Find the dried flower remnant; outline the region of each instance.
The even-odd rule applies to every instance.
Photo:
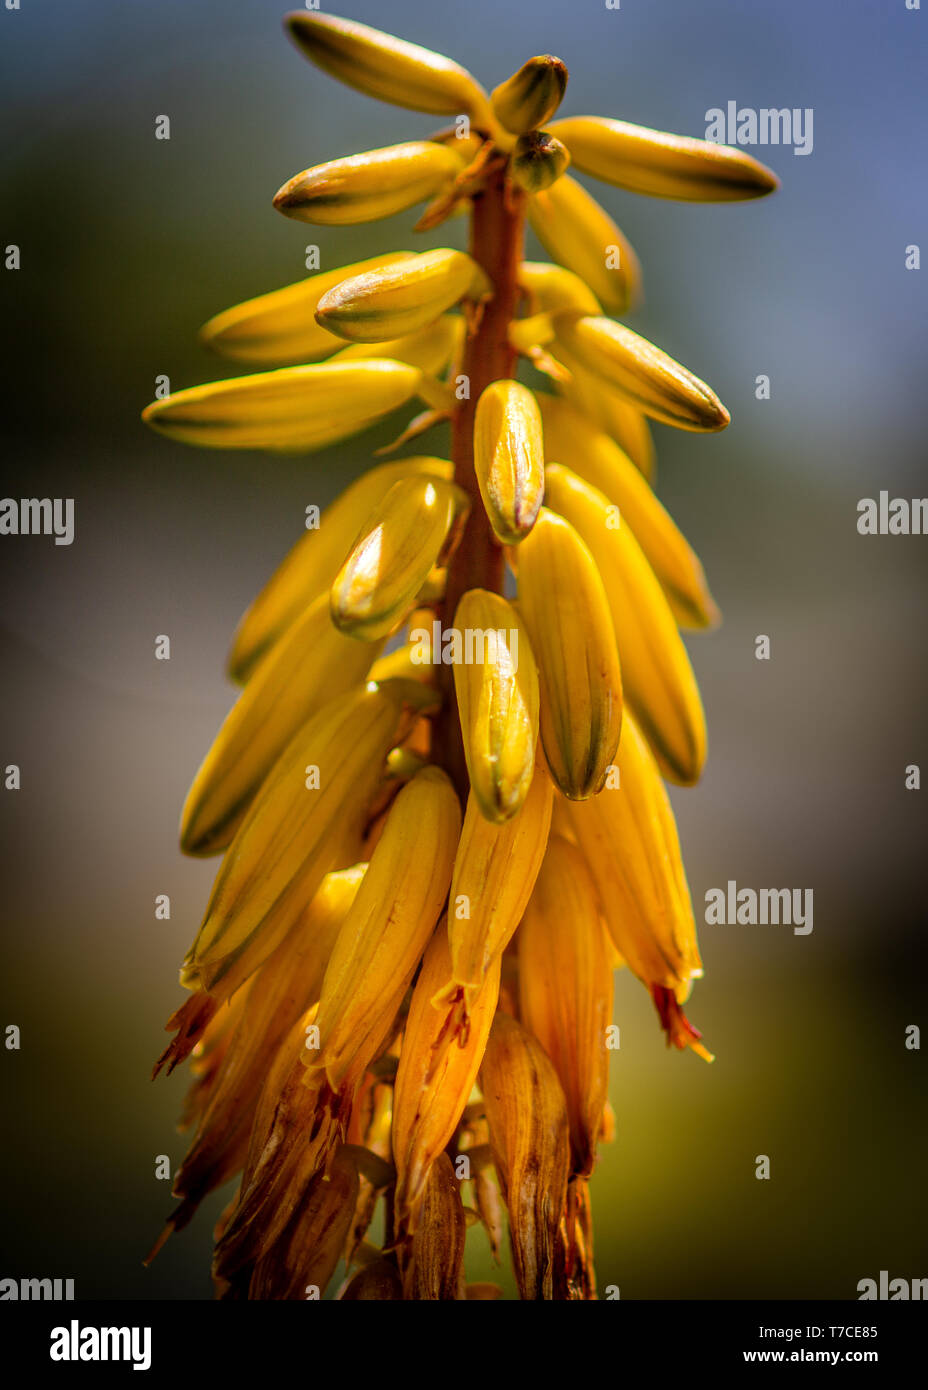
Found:
[[[465,1282],[467,1226],[479,1220],[497,1254],[507,1218],[515,1281],[522,1299],[596,1298],[589,1177],[613,1123],[607,1098],[613,969],[625,964],[650,992],[668,1043],[711,1057],[681,1009],[702,969],[677,831],[663,781],[696,782],[707,754],[703,708],[679,628],[708,628],[719,618],[699,561],[654,494],[651,419],[690,432],[724,429],[729,413],[706,383],[617,320],[640,296],[641,266],[620,228],[573,175],[586,174],[640,194],[705,202],[762,197],[777,179],[744,152],[598,117],[555,117],[567,90],[568,68],[554,55],[533,56],[489,94],[454,61],[353,21],[301,11],[286,18],[291,39],[310,62],[365,95],[455,121],[430,137],[332,160],[294,175],[273,198],[275,208],[299,222],[347,228],[423,205],[420,230],[468,214],[468,249],[389,250],[244,302],[213,317],[201,332],[209,348],[257,371],[177,392],[147,407],[143,418],[167,438],[209,447],[307,454],[349,438],[412,405],[403,443],[450,422],[450,458],[415,453],[376,465],[350,486],[284,560],[239,624],[228,667],[243,688],[194,781],[181,820],[184,852],[223,857],[204,919],[180,973],[190,998],[168,1021],[174,1036],[155,1070],[191,1058],[193,1082],[183,1114],[194,1140],[175,1182],[176,1208],[154,1250],[190,1220],[205,1195],[238,1174],[240,1189],[217,1226],[214,1279],[221,1298],[300,1299],[335,1283],[340,1300],[493,1300],[496,1285]],[[554,263],[524,258],[525,225],[531,224]]]

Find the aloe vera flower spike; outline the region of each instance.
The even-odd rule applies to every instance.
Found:
[[[253,372],[178,391],[147,406],[142,418],[167,439],[207,447],[312,454],[408,411],[390,460],[375,462],[294,545],[243,617],[232,643],[228,673],[242,687],[193,782],[181,819],[183,852],[220,858],[214,888],[179,975],[188,997],[167,1022],[172,1035],[154,1073],[190,1061],[191,1083],[182,1119],[193,1140],[172,1189],[178,1203],[149,1257],[193,1218],[204,1197],[235,1177],[239,1187],[216,1227],[213,1278],[219,1299],[305,1299],[332,1292],[342,1300],[478,1300],[503,1296],[497,1285],[467,1282],[464,1261],[469,1224],[479,1221],[498,1257],[507,1223],[513,1281],[522,1300],[596,1299],[590,1176],[614,1125],[608,1097],[615,971],[626,968],[649,992],[668,1045],[713,1060],[682,1008],[703,971],[681,847],[665,783],[697,783],[707,755],[705,715],[681,629],[709,629],[719,618],[699,560],[654,493],[652,423],[707,434],[727,427],[729,411],[701,378],[619,320],[640,297],[641,265],[620,229],[575,173],[658,198],[730,202],[773,192],[776,176],[742,151],[598,117],[558,115],[569,80],[563,60],[541,53],[488,92],[457,62],[349,19],[297,11],[284,22],[296,49],[316,67],[362,94],[444,120],[430,137],[334,159],[294,174],[272,198],[281,216],[338,228],[350,255],[353,226],[420,209],[416,230],[467,214],[467,248],[388,249],[220,311],[202,329],[203,343]],[[447,422],[449,458],[418,441]],[[529,223],[553,261],[525,259]]]

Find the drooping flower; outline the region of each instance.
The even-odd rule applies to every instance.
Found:
[[[180,839],[185,853],[224,855],[204,917],[180,973],[189,997],[167,1024],[176,1033],[155,1070],[192,1058],[193,1082],[183,1117],[194,1137],[173,1189],[180,1202],[158,1243],[188,1222],[205,1195],[240,1174],[240,1187],[218,1225],[214,1276],[220,1297],[287,1299],[321,1295],[344,1258],[343,1300],[488,1299],[499,1290],[464,1282],[468,1211],[499,1251],[505,1208],[517,1288],[526,1300],[596,1297],[589,1178],[611,1125],[607,1099],[613,970],[625,964],[650,992],[669,1044],[710,1057],[681,1008],[703,971],[677,831],[663,780],[693,784],[706,760],[705,720],[680,628],[709,628],[718,618],[700,562],[653,492],[652,420],[692,432],[724,429],[729,413],[704,381],[617,320],[640,296],[641,266],[620,228],[573,175],[579,172],[649,196],[713,202],[762,197],[777,179],[744,152],[598,117],[558,117],[568,69],[553,55],[534,56],[490,94],[453,61],[350,20],[300,11],[286,21],[298,49],[324,71],[371,97],[455,120],[429,138],[336,159],[293,176],[273,199],[281,214],[315,224],[349,228],[424,204],[419,229],[469,213],[469,250],[395,251],[323,272],[215,315],[201,332],[206,345],[258,372],[183,390],[148,406],[143,418],[166,437],[207,447],[309,453],[351,437],[418,401],[401,443],[449,421],[451,458],[419,453],[370,468],[294,546],[245,615],[234,638],[228,672],[243,687],[195,779],[184,809]],[[528,221],[555,263],[526,261],[522,237]]]

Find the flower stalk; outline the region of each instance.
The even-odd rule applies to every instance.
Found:
[[[519,273],[522,262],[527,196],[507,180],[505,160],[499,158],[488,171],[482,191],[473,199],[469,251],[493,285],[492,298],[475,311],[475,324],[465,343],[459,374],[467,392],[456,405],[451,420],[451,450],[455,482],[472,498],[472,505],[457,548],[448,565],[445,596],[441,609],[443,626],[450,627],[462,596],[475,587],[502,594],[504,573],[504,553],[481,502],[474,463],[474,425],[477,406],[484,390],[493,383],[513,377],[518,353],[510,342],[510,327],[516,317],[521,294]],[[451,666],[439,667],[445,702],[436,724],[436,751],[466,804],[469,784]]]

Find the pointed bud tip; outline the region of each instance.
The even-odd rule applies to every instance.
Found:
[[[532,69],[538,76],[542,76],[560,88],[562,95],[566,88],[569,75],[565,62],[555,55],[549,54],[535,55],[524,64],[524,69]]]
[[[291,179],[284,183],[275,194],[272,201],[273,206],[277,211],[285,213],[292,207],[296,205],[293,187],[293,180]]]
[[[753,184],[755,191],[755,196],[760,197],[766,196],[779,190],[781,186],[781,180],[769,167],[756,160],[750,159],[755,177]]]
[[[337,31],[339,22],[331,23],[334,17],[297,10],[286,13],[281,20],[283,30],[287,37],[304,51],[324,39],[325,31]]]
[[[155,431],[168,433],[170,429],[170,409],[173,399],[169,396],[162,399],[158,399],[151,402],[141,411],[141,419],[144,423]]]
[[[731,417],[729,411],[716,397],[711,404],[707,417],[710,432],[717,432],[726,428],[731,423]]]
[[[200,818],[191,813],[185,815],[179,834],[179,846],[182,853],[189,857],[205,858],[220,853],[224,846],[221,833],[217,838],[209,826],[203,827]],[[214,843],[218,837],[220,843]]]

